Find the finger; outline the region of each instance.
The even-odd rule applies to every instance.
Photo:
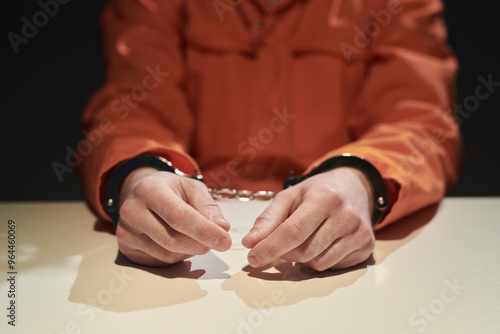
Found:
[[[147,253],[152,254],[154,249],[150,249],[153,245],[157,248],[161,248],[161,250],[191,255],[199,255],[207,253],[209,249],[208,247],[203,245],[189,237],[174,230],[164,222],[155,214],[148,210],[147,214],[143,215],[141,223],[144,225],[142,233],[134,233],[134,231],[130,231],[130,233],[134,238],[130,241],[136,248],[144,251]],[[124,229],[127,229],[127,218],[125,218],[121,221],[124,226]]]
[[[307,202],[301,204],[299,208],[295,211],[265,239],[258,243],[248,254],[248,262],[254,267],[261,267],[279,258],[286,253],[302,244],[318,227],[326,218],[323,213],[318,215],[318,211],[316,203]]]
[[[207,252],[207,247],[189,237],[174,230],[153,212],[146,207],[146,204],[137,198],[133,197],[126,200],[120,209],[120,219],[117,230],[117,237],[121,242],[126,241],[126,245],[129,245],[134,248],[143,250],[147,252],[147,248],[148,244],[153,243],[157,244],[167,251],[193,255],[203,254]]]
[[[186,199],[188,204],[190,205],[203,216],[221,227],[226,231],[230,231],[230,226],[229,222],[225,219],[219,207],[208,191],[208,190],[203,184],[199,184],[201,185],[194,188],[187,186],[183,186]],[[188,187],[188,189],[184,188]]]
[[[154,212],[173,229],[182,234],[186,235],[205,246],[220,251],[224,251],[230,248],[231,243],[231,239],[228,233],[222,227],[206,218],[175,194],[171,193],[149,201],[150,209]]]
[[[368,250],[368,248],[366,249],[362,249],[354,251],[349,254],[336,264],[328,269],[333,270],[335,270],[349,268],[361,263],[365,261],[369,258],[372,253],[373,250]]]
[[[282,259],[287,261],[294,262],[305,263],[311,260],[326,250],[338,236],[333,234],[327,235],[328,228],[327,227],[329,222],[325,221],[300,245],[286,253],[281,256]]]
[[[374,247],[374,241],[370,238],[360,238],[353,236],[347,236],[349,237],[340,238],[322,253],[307,263],[308,266],[318,271],[323,271],[329,269],[337,269],[346,268],[357,264],[367,259],[372,252]]]
[[[353,234],[357,229],[357,218],[354,216],[348,218],[340,212],[339,214],[329,218],[322,223],[307,240],[296,248],[283,255],[281,259],[294,262],[306,263],[322,253],[334,242],[338,239]]]
[[[271,203],[257,218],[252,228],[242,240],[242,245],[247,248],[252,248],[268,236],[281,224],[287,219],[291,211],[291,207],[293,206],[294,198],[285,192],[282,192],[277,194]]]
[[[116,232],[116,234],[120,251],[130,260],[136,263],[151,266],[163,266],[181,261],[191,256],[192,255],[171,252],[162,247],[157,244],[147,236],[143,234],[137,235],[129,233],[126,229],[119,226]]]
[[[182,261],[190,257],[189,255],[181,254],[173,254],[167,261],[163,261],[144,252],[139,250],[132,250],[126,253],[122,250],[122,254],[126,256],[130,261],[143,265],[153,267],[167,267],[174,264]],[[175,260],[173,255],[176,255]]]

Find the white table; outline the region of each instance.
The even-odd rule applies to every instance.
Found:
[[[107,229],[108,225],[98,224],[83,202],[31,203],[0,203],[0,279],[1,333],[122,333],[218,333],[371,333],[395,334],[412,333],[500,333],[500,198],[447,198],[437,206],[426,209],[379,232],[372,262],[343,272],[314,273],[305,271],[283,261],[264,271],[249,269],[246,260],[247,251],[238,242],[267,204],[263,202],[220,201],[221,208],[232,225],[233,247],[226,253],[213,252],[196,257],[168,269],[155,269],[136,266],[119,257],[115,238]],[[15,221],[16,252],[15,275],[8,274],[8,219]],[[8,325],[9,304],[15,302],[15,327]],[[10,284],[7,280],[13,276],[15,281],[15,297],[9,298]]]

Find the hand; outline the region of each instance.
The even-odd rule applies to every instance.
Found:
[[[211,249],[226,251],[231,246],[231,239],[228,233],[230,226],[223,216],[219,208],[209,194],[205,185],[199,181],[166,172],[161,172],[151,168],[140,168],[129,174],[125,179],[120,192],[120,219],[117,227],[116,234],[121,252],[133,262],[153,266],[164,266],[181,261],[194,255],[207,253]]]
[[[270,205],[257,219],[253,227],[242,241],[244,246],[251,249],[248,255],[248,261],[252,267],[262,267],[279,258],[305,264],[318,271],[346,268],[362,262],[368,258],[374,249],[374,236],[370,218],[372,210],[372,191],[370,183],[363,173],[351,168],[338,168],[312,177],[277,194]]]

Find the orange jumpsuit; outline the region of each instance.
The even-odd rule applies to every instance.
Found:
[[[362,156],[376,167],[385,179],[391,202],[390,211],[378,227],[382,227],[424,206],[438,202],[456,179],[461,159],[461,136],[451,112],[457,63],[446,43],[446,29],[441,16],[443,6],[439,0],[282,0],[271,6],[261,0],[110,0],[102,16],[105,59],[107,63],[106,83],[92,98],[83,116],[83,124],[88,136],[102,134],[103,138],[83,160],[79,172],[91,207],[99,217],[109,220],[102,206],[103,194],[109,173],[120,163],[138,155],[149,153],[163,156],[184,172],[202,171],[208,187],[279,191],[290,170],[297,175],[308,171],[329,157],[345,153]]]

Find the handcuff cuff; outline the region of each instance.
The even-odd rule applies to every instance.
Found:
[[[388,205],[387,192],[384,179],[376,168],[364,158],[348,154],[345,154],[327,159],[307,174],[295,177],[291,174],[283,183],[283,190],[291,187],[313,176],[336,168],[345,167],[349,167],[354,168],[362,172],[366,175],[372,186],[373,192],[373,211],[371,217],[372,226],[376,226],[380,221],[384,212]],[[104,208],[115,225],[116,226],[119,220],[119,193],[122,182],[129,173],[138,168],[145,167],[149,167],[154,168],[160,171],[165,171],[173,173],[177,175],[197,180],[204,183],[203,176],[195,171],[194,175],[187,174],[174,167],[171,162],[162,157],[151,155],[141,155],[127,161],[120,165],[111,173],[106,186],[103,204]],[[217,189],[209,188],[209,192],[213,198],[217,199],[226,198],[233,198],[245,201],[252,200],[271,200],[274,196],[274,192],[268,191],[260,191],[254,192],[246,190],[225,189]]]
[[[173,166],[171,162],[164,158],[159,156],[147,155],[140,155],[125,162],[117,167],[111,174],[107,182],[103,206],[116,227],[119,220],[119,193],[122,182],[127,175],[134,170],[143,167],[150,167],[162,171],[171,172],[181,176],[191,178],[203,182],[203,176],[199,174],[195,171],[194,175],[184,173]]]

